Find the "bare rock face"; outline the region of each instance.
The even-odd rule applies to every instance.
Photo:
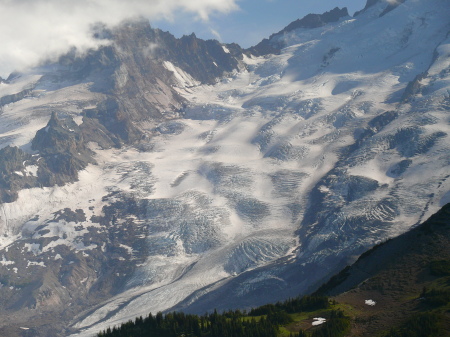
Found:
[[[34,187],[36,184],[36,177],[28,175],[26,174],[26,163],[35,164],[32,156],[15,147],[8,146],[0,150],[0,202],[13,202],[17,197],[17,191],[26,188]]]
[[[56,155],[60,153],[68,153],[79,158],[79,160],[89,162],[86,158],[93,153],[86,148],[83,135],[81,134],[79,126],[69,117],[64,120],[60,120],[54,111],[46,127],[38,131],[35,137],[32,141],[32,149],[38,151],[42,156],[46,157],[52,155]]]
[[[231,44],[224,48],[218,41],[198,39],[194,34],[177,39],[172,34],[151,27],[147,20],[142,19],[126,22],[111,30],[100,28],[100,35],[109,39],[110,45],[91,52],[86,56],[80,57],[74,52],[61,57],[59,62],[67,69],[63,76],[84,81],[88,79],[93,81],[92,90],[100,92],[109,96],[103,107],[98,108],[104,112],[108,111],[108,117],[100,120],[106,127],[114,132],[118,125],[127,121],[138,122],[150,119],[158,121],[179,117],[179,112],[186,102],[174,88],[185,85],[179,83],[174,70],[185,72],[194,82],[212,84],[226,74],[242,68],[242,58],[243,50],[236,44]],[[114,120],[107,125],[105,119]],[[176,69],[169,68],[168,63],[172,64]]]
[[[63,185],[68,182],[72,182],[78,180],[78,171],[83,169],[90,163],[95,163],[92,157],[93,152],[88,149],[80,128],[70,117],[64,120],[60,120],[54,111],[46,127],[38,131],[32,142],[32,147],[37,153],[32,155],[17,147],[8,146],[0,150],[0,202],[12,202],[17,199],[18,191],[28,188],[59,185]]]
[[[51,186],[56,184],[61,185],[67,182],[76,181],[78,177],[78,171],[85,168],[88,163],[96,163],[91,157],[93,153],[87,149],[83,136],[78,125],[69,117],[64,120],[59,120],[56,113],[52,113],[51,119],[45,128],[38,131],[32,142],[32,149],[38,151],[40,156],[43,160],[39,165],[38,175],[41,184],[45,186]]]
[[[28,88],[21,91],[18,93],[13,94],[4,96],[0,98],[0,108],[5,105],[8,104],[16,102],[31,94],[33,89],[32,88]],[[1,78],[0,79],[0,83],[5,83]]]

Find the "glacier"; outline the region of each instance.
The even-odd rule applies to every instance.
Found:
[[[157,98],[168,118],[148,120],[137,124],[145,136],[136,142],[108,148],[90,140],[88,144],[95,160],[79,172],[77,180],[61,185],[20,189],[17,200],[0,204],[1,295],[14,309],[0,308],[3,317],[14,317],[15,326],[27,326],[42,312],[58,309],[67,325],[63,333],[90,337],[100,330],[151,312],[174,310],[202,313],[213,309],[245,308],[309,292],[372,245],[403,233],[450,201],[449,139],[450,75],[450,8],[446,0],[408,0],[385,14],[387,3],[380,0],[354,17],[347,16],[317,28],[300,28],[272,36],[269,42],[283,47],[279,54],[257,56],[243,53],[240,66],[211,84],[201,81],[173,61],[161,61],[162,72],[173,75],[170,85],[160,84],[159,96],[168,93],[169,101]],[[57,78],[62,67],[48,64],[0,84],[0,97],[23,92],[23,97],[0,107],[0,147],[16,146],[33,155],[40,155],[30,147],[36,131],[45,128],[53,111],[82,125],[86,114],[107,96],[102,90],[93,90],[92,82]],[[36,167],[31,166],[16,174],[37,175]],[[122,66],[119,78],[128,76]]]

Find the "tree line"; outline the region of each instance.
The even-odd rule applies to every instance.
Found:
[[[155,315],[149,314],[146,318],[138,317],[133,321],[129,321],[117,327],[109,328],[99,333],[97,337],[203,337],[276,337],[279,333],[280,326],[289,324],[293,320],[289,314],[298,312],[328,309],[330,305],[328,298],[324,296],[304,296],[272,304],[265,305],[251,310],[249,313],[238,310],[231,310],[219,314],[215,309],[212,313],[202,315],[186,314],[182,312],[175,312],[164,314],[159,312]],[[314,329],[311,334],[302,330],[290,334],[290,337],[335,337],[344,336],[350,327],[350,319],[340,311],[330,310],[325,324]]]

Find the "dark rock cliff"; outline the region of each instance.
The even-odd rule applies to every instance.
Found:
[[[38,131],[32,142],[32,149],[38,153],[32,155],[17,147],[8,146],[0,150],[0,202],[12,202],[16,200],[21,189],[47,186],[62,185],[68,182],[72,182],[78,180],[78,171],[83,169],[90,163],[94,164],[96,160],[92,159],[93,152],[86,147],[86,142],[80,127],[69,117],[61,121],[54,111],[46,127]]]

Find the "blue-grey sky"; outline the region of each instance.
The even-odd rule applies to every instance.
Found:
[[[256,44],[266,37],[281,30],[291,22],[310,13],[320,14],[330,10],[336,7],[347,7],[351,16],[356,11],[361,10],[366,5],[366,0],[241,0],[236,2],[239,8],[228,13],[212,13],[207,21],[197,19],[190,13],[178,13],[172,21],[166,19],[160,20],[155,19],[151,20],[152,26],[167,31],[169,31],[177,37],[195,32],[198,37],[205,39],[218,39],[225,43],[235,42],[239,44],[243,47],[249,47]]]

